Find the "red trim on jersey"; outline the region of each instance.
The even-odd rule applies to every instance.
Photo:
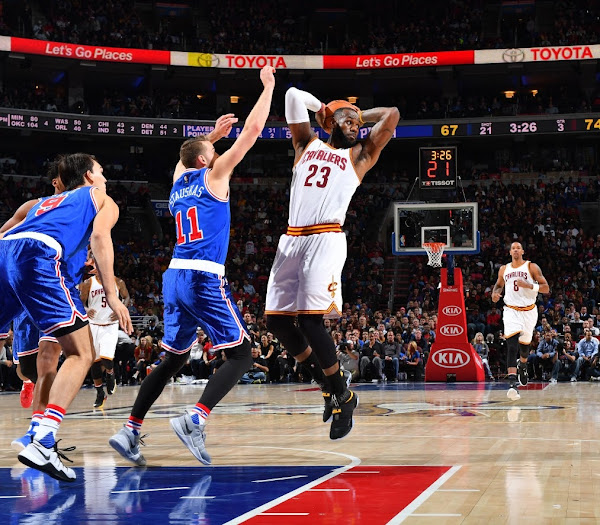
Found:
[[[220,197],[219,197],[212,192],[209,186],[207,176],[210,170],[212,169],[208,168],[207,168],[203,175],[204,177],[204,185],[206,189],[211,196],[217,200],[221,202],[229,202],[229,191],[228,193],[228,197],[224,199]]]

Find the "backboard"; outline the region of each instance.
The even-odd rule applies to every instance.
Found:
[[[454,203],[394,202],[394,231],[392,241],[392,252],[396,255],[426,255],[426,251],[422,247],[423,242],[442,242],[446,245],[444,253],[453,254],[472,254],[479,253],[480,245],[478,226],[478,204],[473,202]]]

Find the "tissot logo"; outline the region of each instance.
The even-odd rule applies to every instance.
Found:
[[[445,325],[440,328],[440,332],[442,335],[449,336],[457,336],[463,334],[464,330],[462,326],[454,324],[448,324],[446,325]]]
[[[459,349],[449,348],[435,352],[430,358],[439,366],[445,368],[459,368],[465,366],[469,363],[471,358],[467,352]]]
[[[447,306],[442,309],[443,314],[449,316],[457,316],[461,314],[463,309],[457,306]]]
[[[508,63],[514,63],[523,61],[525,57],[525,53],[520,49],[515,48],[511,48],[504,51],[502,55],[503,60]]]

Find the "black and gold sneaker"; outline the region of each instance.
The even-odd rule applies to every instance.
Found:
[[[331,395],[332,413],[332,420],[330,430],[330,439],[334,440],[343,438],[353,429],[353,413],[358,404],[358,397],[352,390],[346,390],[343,394]]]

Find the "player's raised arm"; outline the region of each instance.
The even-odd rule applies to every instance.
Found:
[[[375,123],[366,139],[364,140],[362,150],[357,160],[357,171],[359,171],[364,175],[377,161],[383,149],[388,143],[393,136],[400,117],[399,110],[395,107],[381,107],[366,110],[362,112],[361,116],[364,123]]]
[[[285,99],[285,116],[291,133],[293,146],[296,153],[296,160],[301,156],[305,147],[315,135],[315,133],[310,124],[309,109],[314,112],[322,112],[324,109],[324,104],[311,94],[293,87],[286,92]]]
[[[255,143],[265,126],[270,110],[275,81],[274,77],[275,69],[270,66],[265,66],[260,73],[260,78],[263,84],[263,91],[247,118],[240,134],[229,150],[215,160],[214,165],[210,173],[209,177],[212,189],[220,193],[229,183],[229,179],[235,166],[243,159],[245,155]]]

